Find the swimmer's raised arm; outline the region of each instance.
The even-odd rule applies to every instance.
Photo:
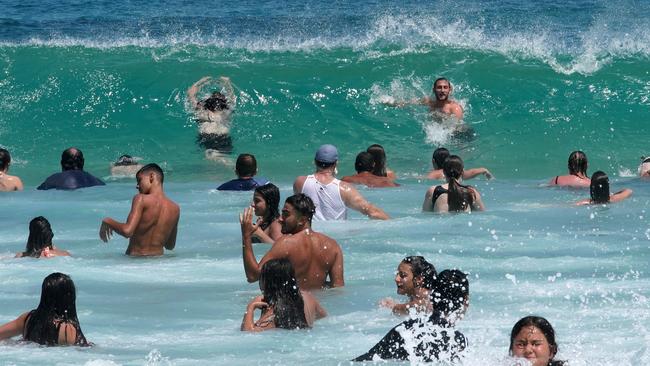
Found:
[[[353,185],[346,182],[341,182],[341,190],[342,198],[347,207],[349,207],[366,215],[372,219],[386,220],[390,218],[384,211],[365,200]]]
[[[193,84],[187,91],[187,96],[189,101],[193,108],[197,106],[199,102],[196,96],[201,86],[211,79],[211,77],[207,76],[205,76]]]
[[[229,77],[221,76],[220,78],[222,86],[223,87],[230,106],[230,108],[234,108],[236,104],[236,98],[232,84]]]
[[[483,175],[489,180],[494,179],[494,177],[491,172],[487,169],[483,167],[479,167],[481,168],[477,168],[464,170],[463,175],[463,179],[470,179],[474,178],[479,175]]]
[[[103,242],[107,242],[112,236],[113,231],[126,238],[130,238],[134,234],[135,230],[138,226],[141,219],[144,206],[144,198],[142,194],[138,194],[133,198],[132,207],[127,219],[127,223],[121,223],[109,217],[104,218],[101,225],[99,234],[100,238]]]
[[[257,261],[252,248],[252,236],[257,228],[252,221],[253,208],[249,207],[244,210],[239,219],[241,227],[242,237],[242,255],[245,272],[247,280],[249,283],[257,281],[259,278],[261,270],[261,266]]]
[[[256,297],[248,304],[247,309],[242,320],[241,331],[251,331],[255,332],[275,328],[275,324],[273,321],[263,322],[264,325],[260,326],[256,325],[254,319],[254,314],[256,309],[260,309],[262,310],[268,308],[268,303],[264,302],[264,297],[261,295]]]

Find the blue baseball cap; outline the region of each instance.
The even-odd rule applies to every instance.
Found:
[[[325,144],[320,146],[316,153],[315,158],[316,161],[324,163],[335,163],[338,159],[338,153],[337,148],[333,145],[329,144]]]

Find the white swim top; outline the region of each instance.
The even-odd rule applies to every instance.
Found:
[[[316,208],[314,218],[318,220],[345,220],[347,217],[347,209],[341,195],[339,186],[341,180],[335,179],[327,185],[321,183],[312,175],[308,175],[302,188],[302,193],[310,197],[314,203]]]

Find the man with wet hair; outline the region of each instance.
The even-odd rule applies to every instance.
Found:
[[[355,163],[355,169],[357,174],[350,176],[346,176],[341,179],[342,181],[354,184],[360,184],[375,188],[378,187],[395,187],[400,186],[387,177],[379,176],[372,174],[374,163],[373,155],[365,151],[363,151],[357,155]]]
[[[448,79],[441,77],[436,79],[433,85],[432,92],[435,98],[435,99],[428,96],[407,101],[390,101],[383,103],[390,106],[399,107],[410,105],[425,105],[429,107],[430,111],[442,114],[456,117],[460,122],[463,118],[464,112],[462,106],[458,103],[450,98],[453,88]]]
[[[178,205],[166,197],[163,188],[164,174],[161,168],[156,164],[147,164],[136,173],[138,194],[134,196],[130,212],[125,223],[121,223],[109,217],[103,219],[99,233],[100,238],[104,243],[111,239],[113,232],[130,239],[126,254],[132,256],[156,256],[164,254],[164,249],[171,250],[175,248],[180,210]]]
[[[311,229],[312,218],[315,211],[315,207],[311,199],[303,194],[296,194],[286,199],[280,219],[283,235],[274,242],[271,248],[258,263],[252,249],[252,235],[257,229],[257,225],[253,223],[252,218],[254,210],[250,207],[246,208],[240,216],[240,221],[242,234],[243,262],[247,280],[253,282],[259,280],[260,272],[263,265],[270,260],[286,258],[292,263],[300,289],[306,290],[327,287],[339,287],[344,286],[343,256],[341,248],[335,240],[323,234],[315,232]]]
[[[316,173],[306,176],[300,176],[294,181],[293,188],[294,194],[303,193],[310,197],[314,202],[316,209],[314,216],[317,220],[343,220],[347,218],[347,207],[356,210],[373,219],[389,219],[388,215],[381,209],[366,201],[353,185],[336,179],[338,156],[338,151],[334,145],[326,144],[319,147],[316,153],[314,161],[316,168]]]
[[[203,86],[212,81],[211,77],[207,76],[202,78],[195,83],[188,89],[187,94],[188,103],[193,110],[196,119],[199,125],[199,134],[196,142],[202,147],[206,149],[206,156],[216,159],[219,155],[224,153],[229,154],[232,150],[232,140],[229,133],[230,129],[231,114],[236,103],[235,95],[229,78],[221,76],[219,80],[225,94],[218,90],[213,91],[207,99],[199,100],[197,96]]]
[[[245,153],[246,154],[240,154],[237,159],[235,168],[235,172],[238,178],[224,183],[217,188],[217,190],[228,191],[249,191],[269,183],[268,179],[261,177],[254,177],[257,173],[257,163],[254,155]]]
[[[82,151],[74,147],[71,147],[62,152],[61,163],[62,172],[53,174],[46,179],[42,184],[37,187],[38,190],[58,189],[61,190],[71,190],[88,187],[105,185],[104,182],[83,170],[85,160]]]

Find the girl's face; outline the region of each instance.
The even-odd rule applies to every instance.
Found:
[[[401,295],[414,296],[416,289],[414,283],[414,278],[412,270],[411,265],[403,262],[401,262],[397,270],[395,281],[397,288],[397,293]]]
[[[551,347],[543,333],[539,328],[531,325],[523,328],[521,330],[516,336],[513,342],[511,352],[513,356],[529,359],[533,366],[546,366],[555,354],[551,352]]]
[[[254,193],[253,201],[251,205],[254,209],[254,211],[255,215],[259,217],[263,217],[267,210],[267,205],[266,201],[261,194],[257,193]]]

